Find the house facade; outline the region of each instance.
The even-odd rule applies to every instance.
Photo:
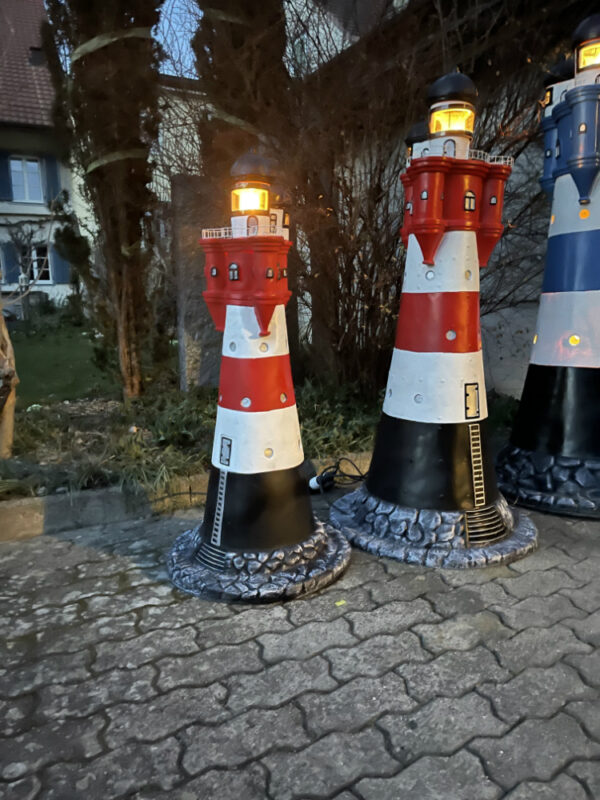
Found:
[[[60,162],[51,116],[54,93],[41,47],[40,27],[45,15],[43,0],[3,0],[0,26],[0,291],[5,304],[18,306],[18,294],[28,289],[32,300],[43,293],[57,302],[64,299],[70,291],[70,265],[59,254],[53,244],[55,225],[52,204],[63,189],[71,190],[70,168]]]

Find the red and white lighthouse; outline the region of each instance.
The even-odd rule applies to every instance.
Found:
[[[342,534],[313,518],[307,480],[300,469],[304,459],[289,357],[285,312],[290,293],[287,280],[288,228],[284,210],[270,208],[269,192],[272,161],[252,151],[234,163],[231,227],[204,230],[201,244],[206,254],[205,271],[207,288],[204,296],[217,329],[224,332],[216,424],[205,516],[201,526],[179,537],[169,558],[169,569],[173,582],[184,591],[236,599],[260,601],[292,597],[321,588],[336,579],[349,563],[350,549]]]
[[[476,88],[467,76],[455,72],[438,79],[429,90],[430,110],[427,130],[423,137],[411,135],[409,164],[402,178],[405,194],[404,224],[401,233],[407,252],[394,351],[372,460],[365,486],[334,504],[330,518],[358,547],[409,562],[448,567],[479,566],[510,561],[536,547],[536,530],[526,517],[515,518],[497,489],[491,456],[486,441],[487,406],[481,345],[479,305],[479,276],[503,230],[501,220],[504,186],[511,170],[511,160],[470,149],[475,116]]]

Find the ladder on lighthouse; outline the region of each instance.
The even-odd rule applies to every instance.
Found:
[[[474,503],[476,508],[484,507],[485,503],[485,488],[480,427],[479,423],[471,423],[469,429],[472,469],[474,496]]]

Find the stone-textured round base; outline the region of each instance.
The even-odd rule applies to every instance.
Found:
[[[252,602],[267,602],[290,599],[316,591],[335,581],[348,566],[351,555],[351,548],[345,537],[337,530],[316,520],[314,535],[307,542],[267,552],[231,552],[225,554],[225,565],[221,571],[198,562],[195,557],[202,540],[200,533],[201,526],[186,531],[177,538],[167,558],[168,573],[176,587],[187,593],[212,599]]]
[[[375,497],[363,486],[357,490],[342,497],[331,507],[330,520],[356,547],[378,555],[392,558],[407,563],[432,567],[457,568],[495,566],[512,562],[535,550],[537,546],[537,531],[533,523],[526,515],[511,511],[502,497],[498,504],[512,530],[509,536],[499,541],[480,547],[466,547],[464,536],[464,511],[448,512],[403,508]]]
[[[596,519],[600,519],[600,458],[581,459],[537,453],[509,445],[500,452],[497,461],[497,472],[499,485],[510,501],[520,506],[553,514]]]

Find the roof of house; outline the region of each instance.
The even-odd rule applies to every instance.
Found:
[[[45,17],[44,0],[3,0],[0,4],[0,124],[10,124],[41,127],[48,127],[52,125],[51,112],[54,94],[49,72],[40,50],[41,46],[40,26]]]

